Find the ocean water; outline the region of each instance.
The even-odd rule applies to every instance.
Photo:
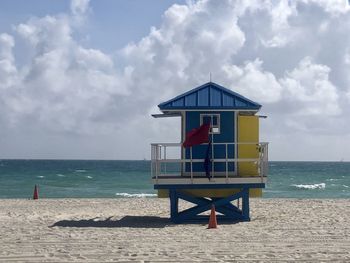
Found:
[[[41,198],[85,198],[98,197],[102,198],[135,197],[156,197],[150,177],[150,161],[114,161],[58,160],[0,160],[0,198],[32,198],[35,183],[39,186],[39,194]],[[267,187],[263,190],[265,198],[279,197],[284,198],[350,198],[350,162],[269,162],[269,174]]]

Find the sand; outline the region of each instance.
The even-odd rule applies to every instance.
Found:
[[[255,199],[251,201],[251,222],[244,222],[233,224],[220,224],[217,229],[207,229],[207,224],[197,224],[175,225],[168,220],[169,206],[167,199],[140,198],[128,199],[55,199],[27,200],[0,200],[0,262],[102,262],[106,261],[137,262],[238,262],[242,261],[259,262],[301,261],[308,262],[350,262],[350,200]]]

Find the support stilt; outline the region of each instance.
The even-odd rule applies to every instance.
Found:
[[[212,205],[215,205],[216,211],[222,215],[217,215],[219,222],[220,220],[233,221],[250,221],[249,212],[249,188],[242,188],[240,192],[226,197],[218,198],[200,197],[196,197],[186,194],[180,190],[176,189],[169,189],[171,221],[175,223],[184,223],[190,221],[199,221],[204,220],[208,221],[209,217],[204,215],[199,215],[202,213],[207,211],[211,209]],[[179,199],[195,204],[195,206],[185,210],[179,212],[178,203]],[[242,210],[230,202],[242,198]]]

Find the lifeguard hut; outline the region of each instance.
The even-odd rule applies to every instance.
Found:
[[[209,217],[201,214],[211,209],[213,204],[219,214],[218,220],[224,219],[235,221],[249,221],[249,197],[261,197],[266,183],[268,170],[268,143],[259,142],[259,117],[257,113],[261,107],[259,104],[213,82],[205,84],[158,105],[162,113],[151,115],[156,118],[163,117],[181,117],[181,143],[151,143],[151,167],[154,189],[158,190],[158,197],[170,198],[171,220],[175,223],[181,223],[192,220],[197,220]],[[184,147],[184,142],[197,133],[203,133],[204,125],[210,125],[207,131],[208,141],[200,144]],[[179,198],[195,205],[191,208],[179,211]],[[170,157],[169,152],[175,148],[178,153],[178,158]]]

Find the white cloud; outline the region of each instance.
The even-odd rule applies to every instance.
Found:
[[[341,111],[338,104],[338,93],[336,88],[329,80],[330,68],[324,65],[317,64],[313,64],[310,58],[306,57],[299,63],[298,67],[286,73],[286,77],[280,80],[281,84],[285,89],[285,99],[289,104],[295,114],[300,115],[338,115]]]
[[[4,34],[0,34],[0,80],[1,78],[0,85],[0,91],[3,89],[7,88],[14,84],[16,80],[17,71],[16,67],[14,63],[13,50],[14,45],[15,45],[13,37],[11,35],[3,33]]]
[[[12,36],[8,34],[4,33],[2,34],[0,34],[0,45],[1,43],[0,50],[0,58],[2,59],[6,59],[11,61],[13,60],[12,49],[14,46],[14,40]]]
[[[317,131],[321,136],[313,135],[315,140],[334,135],[341,130],[344,134],[350,127],[344,120],[349,113],[350,93],[350,80],[347,72],[349,56],[348,44],[350,39],[347,33],[350,29],[349,6],[343,1],[334,2],[305,0],[293,1],[262,1],[206,0],[189,2],[185,5],[173,5],[164,13],[161,25],[157,28],[153,27],[140,41],[131,42],[114,56],[96,48],[85,47],[77,37],[80,28],[89,17],[89,1],[77,0],[71,2],[70,13],[32,18],[16,26],[13,34],[0,34],[0,109],[2,113],[0,123],[10,136],[12,129],[40,137],[52,133],[64,136],[71,134],[78,136],[76,148],[92,138],[107,147],[106,139],[111,140],[121,148],[129,149],[133,140],[140,143],[133,151],[127,150],[114,156],[113,147],[106,149],[116,158],[142,158],[148,153],[148,140],[179,138],[173,127],[179,121],[172,121],[170,126],[161,125],[159,120],[150,120],[148,114],[155,109],[155,105],[180,93],[208,81],[211,71],[213,80],[263,104],[263,111],[270,116],[262,130],[277,145],[274,149],[281,149],[277,134],[297,140],[294,136],[308,138]],[[27,44],[29,59],[23,64],[17,63],[13,48],[17,40]],[[100,148],[101,156],[109,155]],[[278,156],[277,152],[272,152],[272,156]]]
[[[21,39],[28,44],[32,55],[29,64],[25,65],[17,72],[12,63],[13,59],[11,52],[14,42],[13,36],[2,35],[2,57],[6,58],[8,71],[14,72],[18,81],[6,85],[12,90],[2,97],[7,106],[6,112],[11,113],[11,123],[21,124],[24,119],[32,118],[35,125],[42,128],[57,132],[73,132],[84,133],[105,132],[107,126],[112,126],[109,119],[103,126],[98,123],[99,116],[108,111],[113,112],[120,110],[115,104],[114,98],[118,96],[122,97],[128,93],[127,88],[122,82],[123,77],[120,77],[110,56],[99,50],[84,48],[72,36],[74,22],[69,15],[59,15],[40,18],[32,18],[28,21],[17,26],[16,31]],[[72,11],[75,17],[85,12],[87,1],[81,2],[72,2]]]
[[[233,65],[224,65],[223,69],[228,78],[228,82],[232,83],[231,87],[240,93],[245,95],[254,100],[263,103],[270,103],[279,101],[281,98],[282,87],[278,82],[275,77],[271,72],[267,72],[262,69],[262,62],[259,58],[254,61],[245,62],[244,66],[240,67]]]
[[[71,11],[73,15],[81,15],[86,13],[89,7],[89,0],[72,0],[70,5]]]
[[[227,62],[243,47],[245,40],[244,34],[238,26],[234,8],[230,1],[223,1],[216,4],[211,1],[202,1],[188,6],[173,5],[165,12],[160,29],[152,28],[150,34],[137,43],[130,43],[122,52],[123,59],[128,67],[132,68],[130,88],[135,95],[133,99],[138,101],[138,105],[144,105],[144,107],[151,107],[165,99],[175,95],[179,92],[209,80],[209,72],[218,72],[222,63]],[[222,19],[215,19],[219,14]],[[156,98],[154,94],[159,94]]]
[[[289,42],[294,40],[295,36],[288,21],[289,17],[297,13],[295,5],[290,5],[288,0],[282,0],[275,5],[270,4],[265,6],[269,8],[268,12],[270,13],[271,23],[269,35],[270,39],[262,39],[262,44],[267,47],[282,47],[289,43]]]
[[[314,3],[312,4],[318,5],[324,9],[325,11],[330,13],[330,14],[335,16],[346,13],[350,11],[350,7],[349,2],[348,0],[331,0],[333,1],[325,0],[302,0],[299,2],[303,2],[307,4]]]
[[[86,17],[89,12],[89,0],[71,0],[70,9],[72,14],[70,18],[74,23],[74,25],[78,25],[78,26],[83,23],[86,18]]]
[[[344,57],[344,63],[348,65],[350,65],[350,49],[347,49]]]

